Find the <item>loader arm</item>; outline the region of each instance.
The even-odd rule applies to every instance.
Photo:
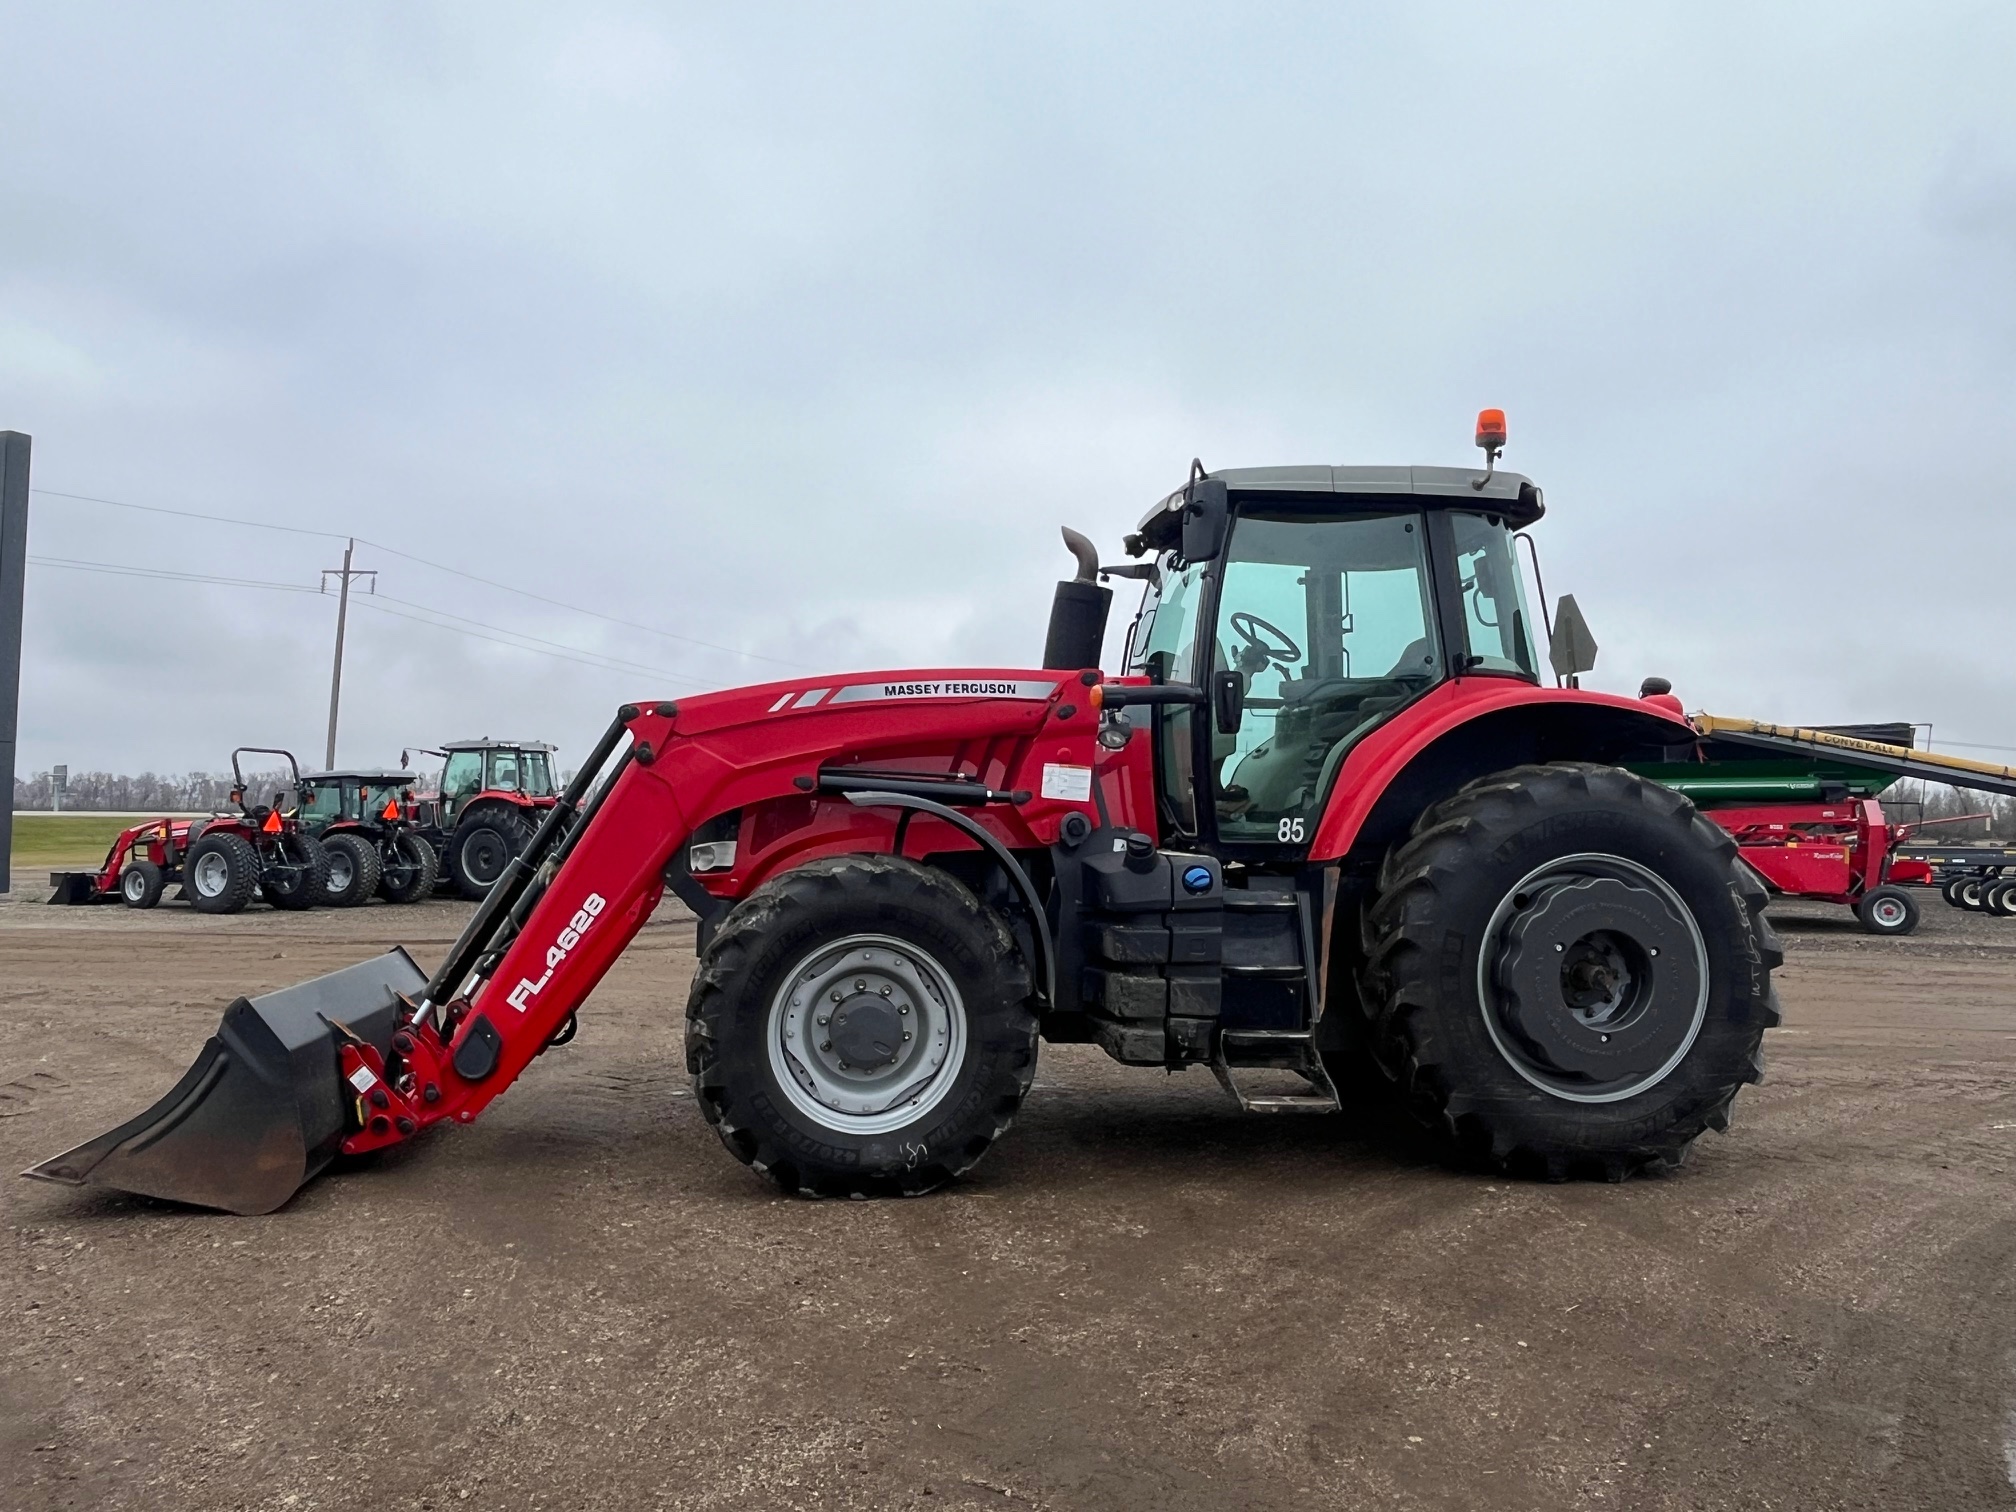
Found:
[[[625,706],[429,978],[401,950],[280,991],[234,1001],[188,1073],[166,1096],[135,1118],[24,1173],[64,1184],[105,1186],[245,1213],[271,1212],[337,1154],[383,1149],[442,1121],[470,1122],[556,1039],[659,903],[674,864],[698,825],[726,812],[825,798],[830,815],[783,846],[756,852],[749,867],[705,879],[723,908],[811,853],[890,850],[899,838],[896,802],[945,817],[920,819],[938,849],[973,849],[1020,871],[1012,855],[1052,845],[1066,816],[1094,813],[1098,672],[882,673],[733,690],[675,703]],[[1082,779],[1046,792],[1059,765]],[[1037,939],[1038,979],[1047,980],[1047,939]],[[951,751],[939,774],[909,769]]]

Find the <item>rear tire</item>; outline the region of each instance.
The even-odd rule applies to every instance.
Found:
[[[1856,902],[1854,911],[1864,930],[1872,934],[1891,936],[1910,935],[1918,926],[1921,915],[1918,903],[1907,891],[1899,887],[1885,885],[1872,890]]]
[[[138,909],[152,909],[160,901],[165,885],[163,870],[151,861],[142,859],[130,862],[121,872],[119,886],[121,899],[128,907]]]
[[[1984,879],[1977,877],[1967,877],[1960,880],[1956,890],[1959,906],[1969,911],[1986,911],[1986,905],[1983,897]]]
[[[234,833],[204,835],[189,848],[182,866],[183,893],[196,911],[211,914],[233,914],[245,909],[259,883],[260,859],[250,843]]]
[[[1616,768],[1566,763],[1516,768],[1476,782],[1422,814],[1411,837],[1387,857],[1367,916],[1362,1000],[1375,1059],[1420,1121],[1468,1160],[1517,1175],[1622,1177],[1679,1164],[1703,1129],[1726,1127],[1735,1092],[1762,1076],[1761,1035],[1781,1018],[1769,976],[1783,955],[1764,917],[1765,891],[1738,863],[1735,842],[1679,795]]]
[[[1998,878],[1982,883],[1979,891],[1980,911],[1999,917],[2016,916],[2016,879]]]
[[[344,831],[321,840],[327,863],[325,887],[318,901],[325,906],[352,907],[368,902],[378,891],[381,877],[380,859],[376,845],[362,835]]]
[[[1027,968],[1006,923],[949,874],[887,856],[848,855],[815,861],[759,887],[728,916],[703,955],[689,999],[687,1049],[699,1107],[733,1155],[788,1191],[810,1196],[920,1195],[969,1170],[1010,1125],[1035,1073],[1037,1027]]]
[[[381,859],[380,894],[390,903],[405,904],[423,900],[432,895],[438,878],[438,859],[435,850],[426,840],[409,832],[399,832],[387,840]]]
[[[1962,899],[1961,892],[1966,880],[1962,877],[1954,877],[1946,881],[1940,888],[1941,897],[1951,907],[1964,909],[1968,906]]]
[[[273,864],[265,867],[260,878],[261,893],[274,909],[286,911],[306,910],[325,900],[328,886],[328,855],[318,840],[301,830],[273,836],[269,842]]]
[[[448,854],[448,870],[460,895],[476,902],[486,897],[511,860],[523,852],[531,837],[531,828],[517,812],[488,804],[459,825],[450,844]]]

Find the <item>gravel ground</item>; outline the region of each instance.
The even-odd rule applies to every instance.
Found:
[[[1243,1118],[1206,1077],[1124,1070],[1087,1047],[1045,1048],[1034,1094],[1012,1135],[959,1188],[916,1202],[785,1201],[728,1157],[694,1109],[680,1062],[678,1021],[692,964],[690,920],[654,920],[594,998],[575,1043],[546,1057],[473,1128],[439,1130],[372,1167],[318,1180],[276,1216],[245,1220],[13,1180],[0,1182],[0,1505],[9,1508],[1229,1508],[2016,1508],[2016,990],[2016,923],[1957,914],[1931,899],[1919,936],[1879,942],[1830,909],[1784,909],[1786,1026],[1770,1035],[1771,1076],[1679,1174],[1617,1186],[1514,1184],[1440,1169],[1409,1140],[1360,1120]],[[179,1076],[232,994],[275,988],[403,941],[431,962],[467,916],[459,904],[213,920],[184,910],[45,909],[19,895],[0,907],[0,1160],[16,1171],[137,1111]]]

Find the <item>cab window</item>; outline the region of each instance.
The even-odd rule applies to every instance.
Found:
[[[1237,670],[1245,690],[1244,716],[1236,736],[1212,730],[1211,761],[1219,835],[1229,841],[1306,844],[1345,751],[1354,740],[1441,677],[1442,657],[1435,630],[1423,517],[1416,513],[1315,516],[1242,512],[1234,525],[1223,569],[1212,670]]]
[[[488,786],[495,790],[507,792],[519,791],[519,765],[517,753],[508,751],[495,751],[490,754],[490,773]]]
[[[451,803],[479,791],[483,787],[482,756],[481,751],[455,751],[448,756],[443,774],[441,796]]]
[[[1521,577],[1511,534],[1499,517],[1457,513],[1451,517],[1469,650],[1475,669],[1533,675],[1536,670]]]
[[[344,817],[342,810],[342,789],[336,784],[318,785],[305,789],[299,812],[302,820],[314,823],[325,823]]]

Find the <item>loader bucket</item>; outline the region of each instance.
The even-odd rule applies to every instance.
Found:
[[[53,905],[70,905],[87,904],[96,901],[96,874],[87,872],[51,872],[50,879],[53,891],[47,902]]]
[[[418,994],[428,979],[402,948],[387,954],[275,992],[234,1001],[188,1071],[168,1093],[147,1110],[100,1136],[25,1171],[27,1177],[78,1186],[99,1186],[247,1215],[273,1212],[328,1163],[351,1127],[351,1090],[340,1073],[341,1026],[385,1053],[397,1023],[399,993]]]

